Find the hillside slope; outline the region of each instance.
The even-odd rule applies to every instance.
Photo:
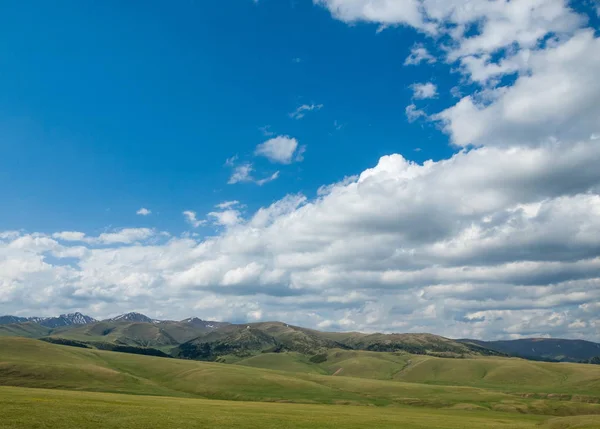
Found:
[[[560,401],[530,398],[497,390],[460,386],[444,386],[316,374],[282,372],[242,366],[159,358],[54,345],[35,340],[19,338],[0,338],[0,386],[30,387],[129,393],[137,394],[253,401],[285,401],[302,403],[384,405],[416,405],[436,408],[463,407],[553,415],[600,414],[600,405],[582,402],[578,399]],[[592,379],[599,374],[592,374],[587,378],[578,380],[579,388],[600,394]],[[420,358],[449,362],[462,361],[419,356]],[[552,392],[553,386],[547,384],[548,392]]]
[[[0,337],[7,336],[21,337],[28,338],[38,338],[49,335],[52,330],[33,322],[24,322],[20,323],[0,325]]]

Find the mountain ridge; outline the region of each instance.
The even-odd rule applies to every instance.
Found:
[[[4,316],[0,316],[0,325],[31,322],[36,323],[42,326],[50,328],[55,328],[63,326],[82,325],[97,322],[97,320],[89,316],[83,314],[79,312],[63,314],[56,317],[24,317],[8,315]]]
[[[158,320],[134,311],[100,321],[78,312],[53,317],[0,316],[0,336],[17,336],[78,344],[87,344],[91,347],[106,347],[111,344],[118,347],[152,348],[179,358],[215,361],[233,361],[264,353],[296,352],[310,357],[331,349],[360,350],[378,352],[400,352],[444,357],[485,356],[511,356],[534,360],[574,362],[596,362],[600,354],[600,344],[591,341],[538,338],[496,341],[487,341],[468,339],[452,339],[428,333],[396,333],[324,332],[280,322],[261,322],[245,324],[231,324],[226,322],[208,321],[193,316],[180,321]]]

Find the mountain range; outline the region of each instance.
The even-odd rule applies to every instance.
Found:
[[[57,317],[32,317],[4,316],[0,316],[0,325],[20,323],[32,322],[48,328],[56,328],[64,326],[83,325],[98,322],[95,319],[78,312],[75,313],[63,314]]]
[[[233,363],[239,360],[266,353],[294,352],[316,360],[328,350],[359,350],[375,352],[396,352],[455,358],[474,356],[515,356],[533,360],[576,362],[588,362],[600,355],[600,344],[579,340],[547,339],[527,339],[504,341],[484,341],[468,339],[454,340],[431,334],[369,334],[354,332],[323,332],[290,325],[280,322],[266,322],[247,324],[232,324],[224,322],[208,321],[195,317],[179,321],[157,320],[136,312],[131,312],[113,318],[100,321],[80,313],[65,314],[57,317],[34,317],[0,316],[0,336],[13,336],[35,338],[54,343],[87,348],[95,348],[168,357]]]

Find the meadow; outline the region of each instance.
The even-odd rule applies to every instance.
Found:
[[[503,358],[446,359],[405,354],[332,350],[326,361],[317,364],[296,353],[265,354],[242,360],[233,365],[144,356],[63,346],[25,338],[0,338],[0,428],[147,428],[162,427],[185,428],[276,428],[370,428],[548,428],[553,429],[600,428],[600,374],[594,365],[552,364]]]

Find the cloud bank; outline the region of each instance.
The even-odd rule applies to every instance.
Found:
[[[230,321],[279,320],[315,328],[371,331],[432,332],[452,337],[505,338],[550,335],[600,341],[600,108],[600,41],[583,16],[561,0],[484,1],[388,0],[313,0],[329,10],[334,18],[349,23],[362,21],[384,26],[409,25],[427,40],[440,40],[438,52],[420,45],[413,48],[406,65],[447,62],[475,89],[440,112],[425,113],[412,103],[406,110],[409,119],[436,122],[460,151],[448,159],[415,163],[396,153],[383,157],[373,167],[338,182],[322,186],[314,198],[294,193],[246,215],[237,201],[224,202],[205,215],[218,229],[214,236],[201,238],[191,234],[174,237],[165,232],[142,228],[116,229],[92,236],[75,230],[49,234],[21,231],[0,232],[0,309],[5,313],[48,315],[77,309],[101,317],[134,310],[156,317],[182,318],[191,316]],[[294,139],[279,136],[260,145],[255,153],[277,163],[290,164],[301,150]],[[236,165],[230,183],[254,181],[251,164]],[[184,214],[192,227],[199,220],[195,213]]]

